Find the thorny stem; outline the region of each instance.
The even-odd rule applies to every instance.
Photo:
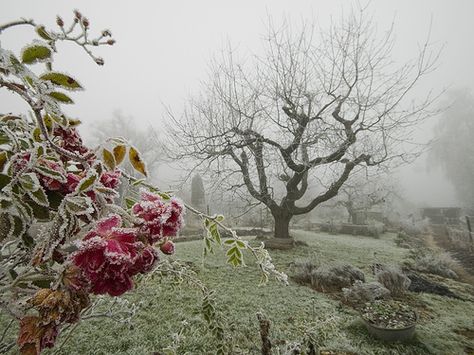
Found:
[[[0,79],[0,87],[5,87],[21,96],[28,104],[32,109],[34,113],[37,123],[40,129],[42,134],[48,143],[49,146],[58,153],[72,160],[80,162],[84,164],[86,168],[90,167],[87,161],[87,158],[66,150],[62,148],[57,145],[52,141],[41,115],[41,112],[44,106],[40,103],[35,103],[31,97],[27,94],[26,90],[19,84],[6,81]]]
[[[35,22],[31,19],[27,20],[28,19],[20,19],[22,20],[13,21],[0,26],[0,35],[5,29],[9,29],[8,28],[20,25],[27,25],[36,26]]]
[[[53,42],[52,46],[54,49],[54,43],[59,40],[60,41],[70,41],[75,43],[84,49],[85,52],[99,65],[103,65],[103,60],[95,56],[94,55],[91,50],[86,47],[95,45],[94,41],[88,40],[87,35],[88,28],[84,27],[81,22],[81,26],[82,33],[75,37],[71,37],[70,35],[74,30],[76,26],[77,22],[73,21],[70,27],[67,31],[61,26],[61,33],[54,32],[50,32]],[[14,21],[1,25],[0,26],[0,34],[5,30],[11,27],[22,25],[29,25],[33,27],[37,26],[35,22],[31,19],[19,19],[21,20]],[[98,42],[103,36],[102,34],[96,41],[98,45],[108,45],[108,42]],[[84,38],[82,42],[78,41],[83,38]]]

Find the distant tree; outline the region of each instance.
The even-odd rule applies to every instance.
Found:
[[[198,173],[192,178],[191,185],[191,203],[193,206],[202,210],[203,207],[205,207],[205,191],[203,182],[201,177]]]
[[[354,224],[358,224],[357,214],[361,212],[367,212],[377,206],[381,207],[389,204],[394,197],[398,195],[396,185],[393,180],[389,179],[388,176],[383,176],[378,174],[374,176],[367,176],[361,172],[350,178],[341,188],[336,200],[336,205],[344,207],[348,214],[348,222]]]
[[[451,105],[443,114],[436,128],[436,139],[430,152],[431,163],[437,164],[443,168],[447,176],[453,184],[458,197],[465,207],[474,209],[474,97],[471,91],[465,90],[456,90],[449,94]]]
[[[423,76],[433,70],[437,57],[425,42],[415,59],[399,67],[395,66],[392,58],[393,38],[391,30],[379,37],[365,10],[351,13],[338,24],[334,24],[326,31],[318,31],[318,35],[307,26],[293,32],[289,25],[277,30],[272,25],[263,44],[264,54],[251,56],[244,62],[238,62],[232,50],[211,65],[211,75],[199,97],[193,99],[180,117],[171,116],[170,141],[175,158],[187,158],[206,168],[215,181],[232,184],[234,188],[246,188],[251,196],[268,207],[275,221],[274,236],[281,239],[277,243],[290,244],[289,223],[293,216],[305,214],[335,196],[357,166],[373,167],[412,160],[414,152],[407,143],[411,140],[411,128],[432,113],[428,109],[434,101],[430,94],[418,102],[406,102],[407,96]],[[308,196],[311,184],[320,186],[317,194]],[[327,188],[322,189],[318,181],[324,181]]]

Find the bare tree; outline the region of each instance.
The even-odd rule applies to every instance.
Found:
[[[394,180],[387,173],[380,173],[370,176],[361,171],[352,175],[342,186],[337,197],[335,197],[335,204],[332,206],[342,206],[348,212],[348,222],[354,224],[359,224],[358,214],[368,212],[377,206],[381,208],[390,204],[394,198],[399,197],[398,188]]]
[[[361,165],[369,167],[411,161],[416,155],[418,147],[410,144],[412,128],[433,113],[429,109],[436,97],[428,93],[421,101],[408,103],[408,95],[423,76],[433,70],[439,53],[431,50],[427,41],[421,48],[415,59],[400,66],[394,65],[391,55],[394,42],[391,29],[379,37],[364,10],[353,12],[338,24],[332,24],[327,31],[318,31],[307,25],[294,32],[289,24],[277,29],[271,25],[263,44],[264,54],[251,56],[245,61],[237,62],[235,53],[230,49],[223,54],[222,59],[213,61],[209,79],[204,86],[200,96],[191,100],[181,116],[170,113],[170,142],[177,158],[188,158],[212,175],[214,181],[230,184],[233,189],[244,188],[255,199],[268,206],[275,220],[275,238],[285,238],[290,244],[289,223],[293,216],[306,214],[322,203],[334,197],[355,168]]]

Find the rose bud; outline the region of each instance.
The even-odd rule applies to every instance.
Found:
[[[174,253],[175,247],[174,243],[170,241],[166,241],[166,242],[160,245],[160,249],[163,253],[167,255],[171,255]]]
[[[57,16],[56,21],[57,25],[61,27],[65,26],[64,25],[64,22],[61,17]]]

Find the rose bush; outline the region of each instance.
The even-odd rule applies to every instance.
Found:
[[[76,10],[71,25],[66,27],[64,20],[57,17],[57,31],[51,31],[31,20],[20,20],[0,26],[0,33],[19,25],[33,26],[39,38],[26,45],[19,56],[9,50],[0,47],[0,87],[20,97],[29,107],[31,115],[0,114],[0,308],[19,322],[18,347],[22,354],[38,354],[45,348],[53,347],[64,325],[77,323],[90,308],[95,295],[119,296],[134,288],[138,275],[152,272],[160,259],[160,254],[174,254],[175,246],[172,240],[183,226],[185,208],[201,217],[207,233],[204,239],[204,251],[211,251],[214,245],[225,247],[229,264],[236,266],[243,264],[242,250],[246,249],[254,256],[265,278],[272,274],[284,281],[286,276],[276,271],[263,245],[255,249],[222,224],[223,216],[208,216],[182,203],[179,199],[159,190],[145,181],[129,175],[119,167],[126,157],[136,171],[146,177],[146,167],[137,150],[122,139],[112,137],[95,149],[85,147],[76,126],[81,122],[71,118],[62,111],[62,105],[74,102],[67,93],[83,89],[80,83],[70,75],[53,69],[53,58],[59,41],[76,42],[98,65],[104,65],[104,59],[94,56],[91,47],[114,44],[110,31],[106,29],[94,38],[90,32],[90,21]],[[142,188],[140,198],[135,200],[129,195],[117,200],[120,183]],[[212,321],[213,310],[207,289],[202,286],[206,304],[206,319],[218,334],[223,333]],[[233,236],[223,243],[220,238],[219,228],[225,228]],[[39,72],[36,63],[44,63],[45,69]]]

